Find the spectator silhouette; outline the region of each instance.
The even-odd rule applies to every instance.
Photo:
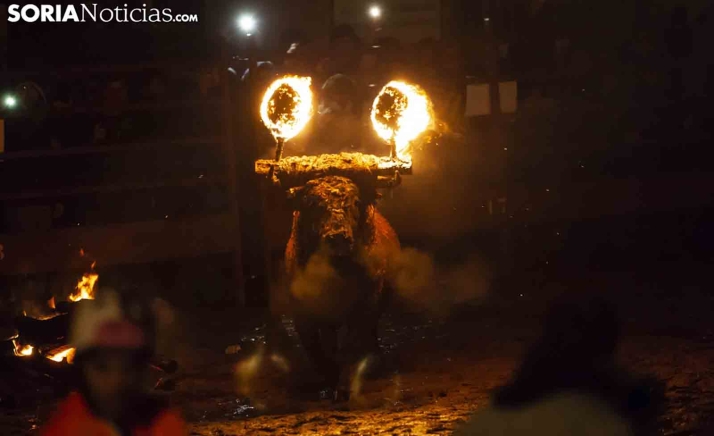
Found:
[[[311,141],[309,154],[348,152],[359,146],[361,129],[360,118],[362,107],[357,82],[350,77],[342,74],[336,74],[328,79],[324,84],[321,89],[315,123],[315,133]]]
[[[328,78],[336,74],[355,75],[358,71],[361,58],[361,40],[351,26],[347,25],[341,25],[334,28],[330,35],[329,50],[328,59],[325,59],[318,68],[318,73],[324,78]]]
[[[493,393],[491,407],[477,414],[457,435],[498,434],[523,434],[638,435],[653,434],[663,395],[658,384],[650,379],[635,377],[616,365],[615,355],[620,333],[618,319],[614,308],[606,301],[597,297],[575,299],[563,299],[554,304],[545,321],[543,336],[526,355],[511,381]]]

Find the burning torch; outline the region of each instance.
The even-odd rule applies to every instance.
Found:
[[[285,76],[273,82],[268,88],[263,97],[260,110],[262,121],[271,132],[276,142],[275,162],[282,158],[284,144],[302,131],[312,117],[313,109],[313,97],[311,89],[311,77]]]
[[[390,145],[390,159],[406,161],[410,160],[410,144],[431,126],[433,118],[433,112],[431,103],[426,93],[419,86],[398,81],[391,81],[383,88],[375,99],[372,107],[371,118],[373,126],[377,134]]]

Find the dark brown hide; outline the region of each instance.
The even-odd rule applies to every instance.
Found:
[[[330,279],[340,288],[328,290],[341,302],[340,306],[359,298],[375,299],[381,294],[391,255],[399,251],[399,242],[396,234],[388,222],[377,210],[374,204],[374,194],[362,195],[360,188],[349,179],[337,176],[328,176],[308,183],[296,199],[297,209],[294,213],[291,235],[286,248],[286,266],[290,277],[294,278],[308,267],[309,262],[317,257],[324,257],[326,265],[336,277]],[[314,294],[293,296],[310,306],[308,298],[330,298]],[[331,312],[340,312],[337,307],[326,307]]]
[[[350,179],[338,176],[329,176],[308,182],[296,196],[291,236],[286,249],[286,266],[290,281],[290,295],[299,335],[307,352],[330,384],[337,384],[337,372],[344,370],[359,357],[374,351],[377,346],[377,325],[384,301],[385,285],[391,258],[400,248],[396,233],[387,221],[376,209],[374,203],[376,196],[371,187],[360,187]],[[346,331],[347,339],[340,341],[334,333],[339,330]],[[346,352],[339,342],[355,348]]]

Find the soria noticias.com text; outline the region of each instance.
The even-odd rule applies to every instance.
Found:
[[[31,23],[50,22],[68,23],[75,22],[84,22],[151,23],[189,23],[198,22],[198,16],[194,14],[174,14],[170,8],[151,8],[144,5],[139,8],[128,8],[127,6],[111,8],[103,8],[97,4],[62,5],[32,4],[21,5],[13,4],[8,6],[8,21],[12,23],[21,22]]]

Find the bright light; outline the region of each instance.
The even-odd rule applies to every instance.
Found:
[[[269,86],[264,95],[260,108],[261,119],[276,139],[287,141],[299,134],[311,119],[313,110],[313,97],[311,87],[312,79],[308,77],[286,76],[275,81]]]
[[[380,18],[382,14],[382,9],[378,6],[371,6],[368,11],[369,15],[374,19]]]
[[[17,101],[15,97],[11,96],[7,96],[4,100],[4,105],[10,108],[16,107],[15,106],[17,105]]]
[[[410,143],[416,139],[432,125],[433,121],[432,104],[427,94],[419,86],[397,81],[392,81],[385,86],[374,100],[371,112],[371,118],[373,126],[378,136],[394,146],[397,157],[403,160],[410,160]]]
[[[257,26],[257,22],[253,16],[249,15],[243,15],[238,19],[238,24],[241,30],[242,31],[248,34],[254,32]]]

